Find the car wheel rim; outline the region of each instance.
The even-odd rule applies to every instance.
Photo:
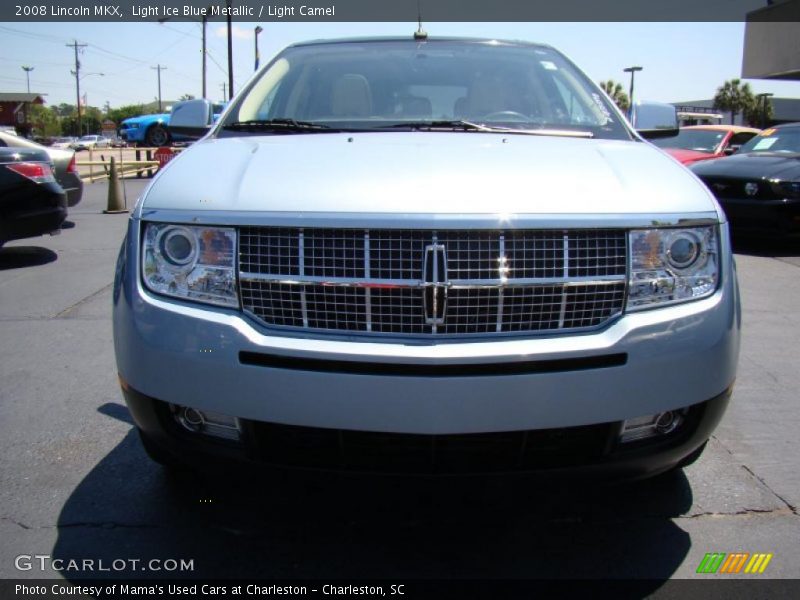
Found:
[[[156,146],[160,146],[166,144],[167,140],[167,135],[165,131],[161,128],[157,128],[150,133],[150,139],[152,144]]]

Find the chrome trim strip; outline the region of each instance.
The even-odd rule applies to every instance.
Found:
[[[500,234],[499,239],[498,276],[501,282],[507,282],[507,259],[505,251],[505,234]],[[504,296],[502,287],[498,289],[497,317],[496,322],[496,332],[501,332],[502,328],[504,305]]]
[[[304,278],[304,233],[302,229],[298,233],[298,261],[299,277]],[[303,287],[300,294],[301,298],[301,308],[303,324],[303,327],[307,328],[309,327],[307,303],[306,292],[304,287]],[[240,281],[242,278],[242,274],[240,274]]]
[[[563,276],[566,280],[568,276],[569,270],[569,237],[568,232],[565,231],[563,237]],[[567,297],[567,289],[565,285],[562,289],[558,328],[563,329],[566,315]]]
[[[499,279],[454,279],[447,282],[435,283],[421,280],[345,278],[337,278],[313,276],[297,277],[282,275],[264,274],[248,272],[241,272],[239,280],[294,285],[312,285],[368,288],[412,288],[445,287],[452,289],[468,289],[545,286],[552,285],[577,286],[582,285],[607,285],[626,281],[626,275],[620,275],[593,277],[578,277]]]
[[[254,226],[360,229],[418,229],[422,230],[465,229],[515,230],[520,229],[542,230],[562,229],[606,229],[611,228],[630,229],[656,227],[687,227],[717,225],[721,222],[715,211],[696,212],[688,219],[685,213],[655,213],[636,215],[628,215],[596,213],[590,214],[484,214],[465,213],[461,214],[373,213],[309,213],[265,211],[207,211],[148,208],[141,211],[141,220],[201,225]]]
[[[370,279],[370,244],[369,231],[365,229],[364,236],[364,275],[366,279]],[[371,288],[367,287],[365,290],[366,327],[368,332],[372,332],[372,313],[371,292]]]

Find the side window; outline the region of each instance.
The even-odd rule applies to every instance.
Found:
[[[739,147],[747,142],[757,134],[749,132],[742,132],[733,135],[729,141],[729,146],[734,147]]]

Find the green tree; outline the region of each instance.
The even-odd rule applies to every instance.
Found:
[[[61,129],[60,117],[54,108],[47,108],[41,105],[32,104],[28,110],[28,119],[33,129],[32,133],[36,136],[46,138],[60,135]]]
[[[102,112],[98,108],[89,106],[82,109],[82,127],[80,132],[78,131],[77,114],[77,110],[68,116],[62,118],[61,125],[62,135],[71,136],[78,136],[90,134],[98,134],[101,132],[103,117]]]
[[[744,112],[744,118],[746,122],[755,127],[766,128],[774,117],[774,112],[772,103],[768,97],[763,97],[757,98],[752,107]]]
[[[195,98],[195,96],[191,94],[183,94],[179,99],[179,101],[183,101],[194,100]]]
[[[608,80],[599,82],[600,87],[608,94],[615,103],[623,112],[627,113],[630,106],[630,101],[628,95],[624,90],[624,87],[619,83],[610,79]]]
[[[135,104],[133,105],[125,105],[108,111],[108,118],[115,122],[119,126],[123,120],[138,116],[145,114],[145,109],[143,104]]]
[[[73,105],[66,103],[61,103],[56,106],[52,107],[60,117],[66,117],[70,116],[74,113],[76,109],[75,105]]]
[[[724,84],[718,88],[713,100],[715,109],[730,112],[731,116],[731,124],[734,124],[736,115],[741,112],[746,114],[747,112],[752,110],[755,104],[755,98],[748,83],[742,83],[740,79],[736,78],[724,82]]]

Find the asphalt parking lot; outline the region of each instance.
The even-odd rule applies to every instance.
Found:
[[[15,569],[15,556],[44,553],[60,559],[194,559],[194,571],[179,576],[225,577],[428,578],[642,577],[656,580],[697,577],[694,572],[706,552],[773,552],[767,573],[773,578],[800,578],[797,542],[800,537],[800,477],[796,459],[800,455],[797,342],[800,337],[800,244],[749,242],[738,249],[737,258],[744,309],[743,344],[738,378],[731,406],[700,461],[683,472],[645,482],[608,487],[536,481],[364,479],[347,476],[259,473],[234,477],[170,476],[144,456],[119,391],[114,364],[110,315],[113,268],[128,216],[104,214],[106,183],[87,184],[83,201],[69,213],[72,226],[59,235],[11,242],[0,254],[0,578],[77,577],[75,573]],[[147,182],[131,179],[125,183],[129,206]],[[133,570],[117,574],[133,576],[162,576]],[[665,373],[661,386],[681,374]]]

